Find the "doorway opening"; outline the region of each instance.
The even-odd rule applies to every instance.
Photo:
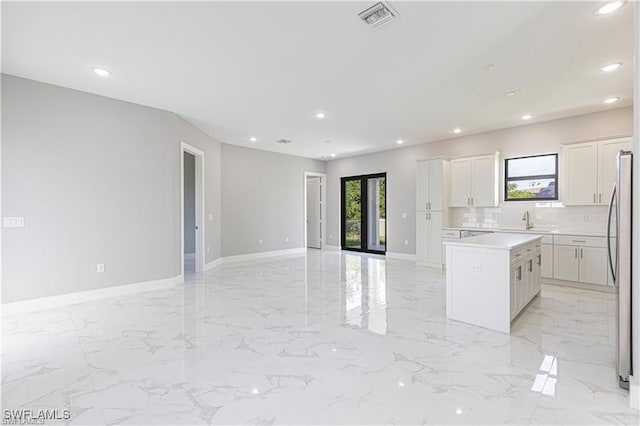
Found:
[[[386,230],[386,172],[368,175],[341,178],[341,241],[343,250],[348,250],[381,254],[385,254],[387,245]]]
[[[204,152],[197,149],[181,141],[180,161],[181,191],[181,271],[182,275],[200,272],[204,269],[204,169]]]
[[[326,191],[326,175],[320,173],[304,172],[304,213],[305,225],[304,234],[305,248],[322,249],[325,243]]]

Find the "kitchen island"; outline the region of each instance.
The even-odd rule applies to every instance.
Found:
[[[447,268],[446,275],[446,317],[503,332],[510,333],[511,322],[541,290],[541,236],[528,234],[497,234],[486,234],[445,243]]]

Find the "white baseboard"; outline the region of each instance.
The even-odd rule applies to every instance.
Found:
[[[640,385],[638,384],[630,383],[630,390],[629,399],[630,407],[636,409],[636,410],[640,410]]]
[[[15,302],[1,304],[2,314],[12,314],[30,312],[48,309],[52,309],[83,302],[119,296],[172,287],[184,281],[184,277],[181,275],[169,278],[156,280],[115,286],[54,296],[45,297]]]
[[[386,253],[386,257],[396,259],[415,261],[416,259],[416,255],[412,254],[408,254],[395,252],[391,252],[387,251]]]
[[[329,245],[325,244],[323,247],[323,250],[336,251],[340,251],[342,247],[334,245]]]
[[[206,263],[204,267],[204,271],[207,271],[221,264],[222,264],[222,258],[218,258],[213,261]]]
[[[277,256],[289,255],[302,254],[306,253],[307,249],[303,247],[301,248],[287,249],[261,252],[245,254],[241,255],[227,256],[221,258],[221,263],[226,264],[226,263],[260,259],[272,257]]]

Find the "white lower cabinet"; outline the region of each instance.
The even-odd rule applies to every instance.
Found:
[[[540,244],[528,247],[521,252],[516,254],[512,257],[510,277],[511,275],[510,290],[510,318],[513,319],[531,300],[535,295],[539,293],[541,288],[540,276],[541,270],[541,255]]]
[[[588,237],[556,236],[553,247],[554,259],[554,271],[553,278],[560,280],[580,282],[585,284],[600,285],[606,286],[608,282],[608,273],[606,239],[601,237]]]
[[[542,244],[541,247],[541,260],[540,258],[541,276],[544,278],[553,278],[553,267],[554,263],[553,254],[553,244]]]
[[[443,261],[442,256],[442,220],[443,222],[442,212],[434,212],[420,211],[416,213],[416,231],[417,235],[416,250],[416,257],[418,262],[425,263],[435,266],[442,266]]]

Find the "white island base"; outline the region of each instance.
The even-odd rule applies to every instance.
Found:
[[[495,233],[446,242],[446,314],[447,318],[488,328],[510,334],[511,322],[530,301],[541,291],[541,237],[527,234],[499,234]]]

